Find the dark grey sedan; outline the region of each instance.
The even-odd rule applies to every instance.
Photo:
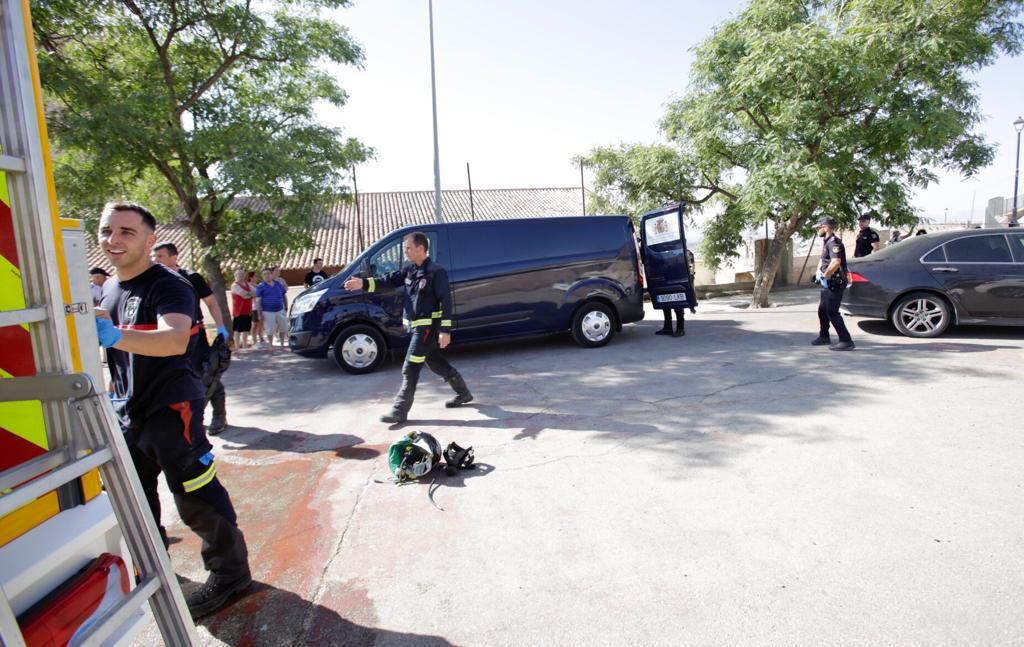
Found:
[[[914,237],[885,248],[867,257],[850,260],[850,282],[840,309],[847,314],[888,319],[902,334],[912,337],[935,337],[946,331],[951,324],[970,324],[1024,326],[1024,230],[1006,228],[951,231]]]

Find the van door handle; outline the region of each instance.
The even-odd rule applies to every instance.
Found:
[[[938,272],[943,272],[954,273],[960,271],[956,268],[946,267],[937,267],[932,269],[933,271]]]

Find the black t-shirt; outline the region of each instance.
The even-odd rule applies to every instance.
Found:
[[[323,271],[317,272],[310,271],[310,272],[306,274],[304,280],[304,284],[308,286],[313,286],[327,279],[328,277],[327,273]]]
[[[858,232],[855,244],[855,258],[863,257],[872,254],[873,250],[872,244],[880,242],[880,238],[877,232],[869,227]]]
[[[128,399],[124,402],[115,402],[115,409],[124,427],[141,424],[142,419],[169,404],[203,398],[205,391],[190,359],[197,337],[193,332],[185,354],[171,357],[152,357],[110,348],[106,351],[116,399]],[[114,324],[121,329],[156,330],[159,316],[169,314],[183,314],[192,318],[195,332],[196,293],[187,280],[160,264],[155,264],[138,276],[122,282],[115,277],[108,279],[101,306],[109,312]]]
[[[201,323],[203,322],[203,316],[201,306],[201,300],[214,294],[205,279],[198,273],[179,267],[178,272],[191,283],[197,294],[198,298],[196,302],[195,315],[196,320]]]
[[[824,272],[833,259],[837,258],[841,260],[841,271],[845,277],[847,270],[847,262],[846,258],[845,247],[840,238],[833,234],[825,239],[821,255],[820,266],[820,270]]]

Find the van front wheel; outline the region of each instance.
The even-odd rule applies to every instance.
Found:
[[[336,337],[332,351],[332,356],[336,364],[345,371],[352,374],[364,374],[372,372],[378,368],[383,361],[386,349],[383,337],[376,329],[370,326],[360,324],[351,326],[345,329]]]
[[[576,343],[587,348],[593,348],[602,346],[608,343],[614,335],[615,327],[615,320],[611,308],[600,302],[590,302],[579,308],[573,317],[571,332]]]

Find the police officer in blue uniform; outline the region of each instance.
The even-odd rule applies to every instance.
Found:
[[[405,288],[404,311],[407,326],[412,335],[403,367],[403,381],[390,413],[381,417],[382,423],[397,424],[405,422],[413,402],[420,372],[424,364],[447,381],[457,395],[445,403],[448,408],[457,407],[472,401],[473,397],[461,375],[441,354],[441,350],[448,346],[451,339],[452,315],[451,292],[446,270],[428,257],[429,241],[424,233],[416,232],[404,236],[403,243],[405,256],[412,264],[383,276],[367,278],[353,277],[346,280],[344,287],[348,290],[365,289],[371,293],[383,288]]]
[[[811,345],[830,345],[830,350],[839,351],[853,350],[855,346],[839,311],[847,280],[848,272],[845,248],[841,240],[835,233],[836,221],[832,218],[824,218],[818,223],[819,233],[825,240],[815,281],[822,285],[818,309],[819,327],[819,335]],[[830,324],[836,331],[839,341],[832,345],[829,333]]]
[[[874,229],[870,227],[871,217],[870,213],[859,216],[858,221],[859,229],[855,243],[854,258],[860,258],[865,257],[878,250],[880,246],[880,236]]]

